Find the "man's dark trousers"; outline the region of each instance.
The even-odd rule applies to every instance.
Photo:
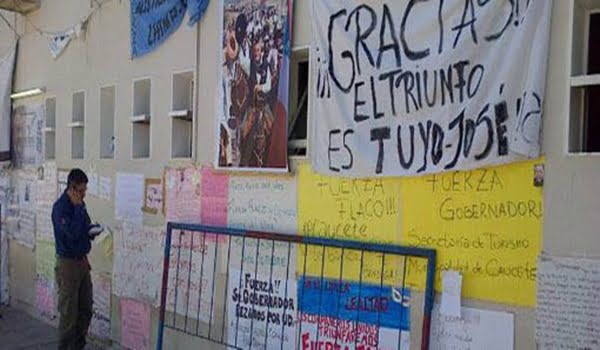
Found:
[[[58,303],[58,310],[60,315],[59,326],[59,350],[84,349],[86,342],[86,337],[92,317],[93,309],[93,294],[89,263],[86,257],[75,259],[58,257],[56,265],[56,276],[59,294]]]

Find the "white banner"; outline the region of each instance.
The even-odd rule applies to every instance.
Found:
[[[54,59],[58,58],[69,44],[73,38],[77,38],[81,35],[84,28],[87,23],[88,16],[85,20],[62,32],[51,36],[50,39],[49,47],[51,54]]]
[[[63,52],[66,47],[70,42],[72,38],[72,37],[71,33],[67,32],[68,33],[63,33],[59,35],[57,35],[51,38],[49,46],[52,57],[55,59]]]
[[[10,144],[11,126],[10,122],[11,118],[11,106],[10,95],[12,91],[12,80],[16,48],[12,48],[2,57],[0,57],[0,161],[4,161],[10,159]]]
[[[387,176],[407,176],[487,166],[510,162],[526,157],[538,157],[540,152],[540,132],[544,94],[552,1],[545,0],[485,1],[463,0],[430,1],[386,0],[333,0],[312,2],[313,38],[311,60],[311,131],[309,151],[314,169],[322,173],[354,177]]]

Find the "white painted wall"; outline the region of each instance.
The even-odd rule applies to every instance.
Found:
[[[140,172],[147,177],[159,177],[164,166],[193,162],[170,159],[170,121],[167,115],[171,105],[171,73],[198,68],[195,152],[197,164],[212,163],[215,144],[214,117],[218,80],[219,48],[219,0],[211,1],[208,11],[198,27],[190,28],[185,24],[155,52],[132,62],[129,51],[129,1],[113,0],[103,7],[90,21],[85,39],[74,40],[56,61],[50,55],[47,40],[34,32],[30,24],[19,18],[17,27],[23,33],[20,44],[15,90],[41,86],[46,86],[48,96],[55,96],[57,100],[57,137],[56,160],[59,168],[80,167],[87,171],[93,163],[101,176],[113,176],[118,171]],[[567,155],[568,144],[570,53],[572,0],[554,0],[543,138],[543,150],[546,156],[546,175],[544,193],[544,216],[543,249],[551,254],[600,256],[600,187],[596,182],[600,174],[600,155]],[[132,80],[149,76],[152,80],[151,160],[131,160],[131,146]],[[28,16],[29,21],[44,29],[58,30],[74,23],[89,10],[90,2],[78,0],[50,0],[42,2],[42,8]],[[99,155],[100,87],[116,84],[116,121],[117,152],[114,160],[100,160]],[[11,251],[13,301],[33,306],[33,280],[35,257],[30,251],[13,245]],[[71,120],[71,94],[80,89],[86,92],[85,143],[85,156],[83,160],[71,160],[70,131],[65,125]],[[516,349],[534,349],[534,310],[467,301],[465,304],[515,312]],[[310,0],[296,0],[294,15],[294,47],[310,44]],[[113,225],[114,207],[90,198],[87,203],[95,218]],[[110,271],[110,265],[94,250],[91,259],[96,271]],[[117,300],[113,298],[113,336],[119,339]],[[166,333],[169,346],[189,344],[190,340],[184,337],[175,338]],[[0,22],[0,55],[8,31]],[[163,218],[145,217],[145,223],[160,224]]]

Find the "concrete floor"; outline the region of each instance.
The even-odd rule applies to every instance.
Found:
[[[21,349],[36,350],[56,349],[58,337],[56,328],[32,317],[25,312],[8,306],[0,306],[0,349],[5,350]],[[99,350],[103,348],[95,345],[87,345],[86,350]]]

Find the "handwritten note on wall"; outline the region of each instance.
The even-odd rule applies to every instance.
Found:
[[[58,187],[59,195],[63,193],[66,189],[68,184],[68,178],[69,170],[63,169],[57,169]]]
[[[99,179],[98,175],[94,170],[90,170],[87,174],[88,178],[87,191],[88,194],[92,196],[98,196],[99,183]]]
[[[202,168],[202,200],[201,221],[203,224],[217,226],[227,226],[228,202],[228,180],[229,178],[227,174],[219,174],[215,173],[209,168]]]
[[[463,307],[461,313],[461,317],[445,316],[440,313],[439,307],[435,306],[432,318],[432,325],[430,343],[430,350],[466,349],[507,350],[512,350],[514,346],[514,316],[508,313],[467,308]]]
[[[37,240],[36,245],[35,253],[36,259],[36,273],[38,277],[41,276],[52,281],[54,280],[55,274],[54,270],[56,261],[56,252],[55,245],[54,241],[44,240]]]
[[[402,190],[402,221],[403,243],[409,245],[431,247],[438,251],[436,289],[441,291],[440,273],[445,270],[457,270],[463,275],[463,296],[473,298],[527,306],[535,305],[536,260],[540,250],[542,219],[542,190],[533,186],[533,167],[539,160],[486,169],[480,169],[467,172],[453,172],[403,180]],[[411,259],[408,268],[408,276],[422,282],[426,271],[425,264]]]
[[[147,213],[154,214],[162,213],[163,209],[163,188],[161,179],[145,179],[145,189],[144,204],[143,211]]]
[[[55,247],[54,241],[46,240],[40,240],[38,236],[35,249],[36,267],[36,306],[37,310],[41,316],[47,319],[54,319],[57,314],[57,297],[56,293],[57,289],[54,270],[56,262]]]
[[[20,209],[19,211],[18,224],[17,228],[12,231],[14,239],[20,244],[27,247],[31,248],[35,248],[35,230],[36,226],[35,223],[36,215],[34,210],[26,209]]]
[[[36,306],[37,310],[41,316],[50,320],[55,318],[57,314],[56,303],[56,287],[54,281],[43,277],[36,279]]]
[[[136,225],[129,223],[124,223],[121,230],[115,231],[114,246],[113,281],[114,294],[121,297],[127,297],[146,301],[155,306],[159,304],[159,294],[161,283],[163,255],[164,235],[163,229]]]
[[[216,241],[213,235],[198,232],[178,231],[172,233],[169,277],[166,309],[191,319],[209,322],[211,314],[211,301],[217,300],[218,296],[213,296],[213,284],[215,271]],[[177,303],[175,301],[177,292]]]
[[[40,104],[26,106],[19,106],[14,109],[12,117],[12,133],[11,137],[12,147],[12,163],[15,168],[21,168],[29,166],[40,165],[44,158],[43,146],[44,107]]]
[[[346,179],[323,176],[313,172],[308,164],[302,164],[299,170],[298,181],[298,232],[304,235],[369,242],[388,243],[398,243],[400,181],[392,179]],[[325,253],[326,261],[333,263],[327,264],[324,269],[325,276],[333,278],[339,275],[341,254],[339,250],[328,249]],[[371,282],[380,282],[381,256],[369,255],[363,261],[363,269],[380,269],[364,276]],[[316,250],[309,249],[306,273],[320,275],[323,255],[320,248]],[[344,256],[344,271],[360,271],[360,252],[348,251]],[[398,283],[387,278],[394,278],[399,272],[390,270],[385,280],[389,283]],[[344,274],[344,278],[359,280],[359,273],[353,273],[349,275]],[[391,259],[385,264],[394,265]],[[298,266],[304,266],[301,261]]]
[[[227,218],[229,227],[240,228],[249,230],[295,234],[297,230],[297,190],[295,178],[269,177],[255,177],[229,176],[229,194]]]
[[[107,200],[111,200],[113,188],[112,187],[112,179],[113,178],[109,177],[100,176],[99,179],[99,190],[98,188],[99,193],[98,195],[100,199]]]
[[[132,222],[138,224],[142,224],[143,214],[142,209],[144,197],[144,177],[140,174],[117,173],[116,187],[115,192],[115,218],[118,220],[123,220]]]
[[[167,221],[184,222],[198,223],[200,219],[201,191],[201,175],[199,170],[194,167],[180,168],[182,169],[171,168],[167,168],[165,172],[166,208],[166,217]]]
[[[538,265],[537,305],[536,314],[536,339],[541,349],[598,349],[600,345],[600,260],[552,257],[542,256]]]
[[[57,187],[57,171],[55,163],[45,163],[43,169],[43,179],[38,179],[37,185],[36,212],[36,217],[37,235],[38,239],[50,240],[54,239],[51,217],[52,208],[54,201],[58,198]]]
[[[121,319],[121,345],[128,349],[137,350],[146,350],[150,348],[150,306],[131,299],[121,299],[120,303]]]
[[[110,274],[98,273],[93,273],[91,276],[94,289],[93,298],[94,299],[93,306],[93,314],[90,326],[90,332],[96,336],[103,339],[110,339],[110,330],[111,282],[111,278]]]

